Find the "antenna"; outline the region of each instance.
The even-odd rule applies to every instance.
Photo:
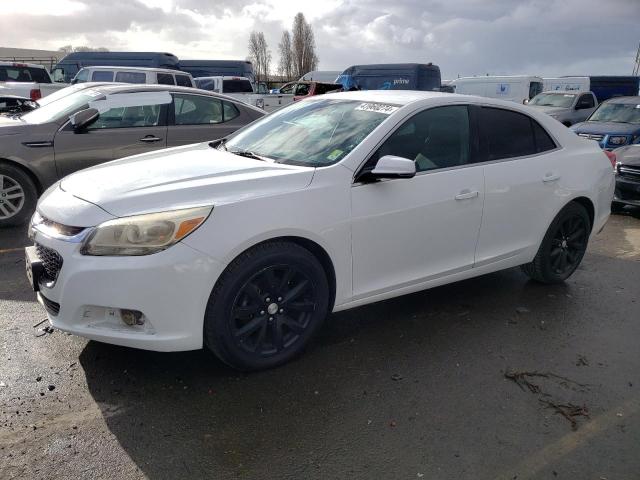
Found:
[[[636,54],[635,62],[633,71],[633,75],[636,76],[640,74],[640,44],[639,42],[638,50]]]

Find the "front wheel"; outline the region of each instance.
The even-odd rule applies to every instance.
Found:
[[[584,206],[578,203],[572,202],[560,211],[551,224],[547,231],[534,260],[530,263],[522,266],[523,271],[531,278],[539,282],[551,284],[563,282],[572,275],[579,265],[586,251],[591,225],[588,213]]]
[[[29,219],[35,208],[37,200],[37,190],[29,175],[19,168],[9,164],[4,163],[0,163],[0,227],[4,227],[20,225],[24,223]]]
[[[243,253],[229,265],[212,291],[205,314],[204,331],[205,344],[223,361],[233,367],[245,371],[266,369],[285,363],[300,353],[319,329],[328,313],[329,305],[329,286],[323,267],[313,254],[295,243],[278,241],[259,245]]]

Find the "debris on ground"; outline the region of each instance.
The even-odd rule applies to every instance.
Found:
[[[581,406],[575,405],[571,403],[561,404],[545,399],[539,399],[539,401],[555,411],[555,412],[560,414],[569,421],[573,430],[577,430],[577,417],[583,417],[590,418],[588,410],[585,405]]]
[[[588,385],[577,382],[569,378],[550,372],[526,371],[520,371],[508,370],[504,373],[504,377],[514,382],[524,391],[528,391],[539,396],[538,401],[561,415],[569,421],[573,430],[578,428],[577,417],[583,417],[590,418],[587,406],[585,405],[580,406],[567,402],[555,400],[552,395],[544,391],[539,384],[533,382],[532,379],[553,379],[557,380],[559,384],[566,388],[576,390],[575,386],[588,389]]]
[[[45,318],[45,319],[41,321],[34,325],[33,324],[33,328],[37,328],[38,327],[44,323],[48,321],[48,318]]]
[[[516,308],[516,313],[521,314],[529,313],[531,311],[528,308],[524,307],[520,307]]]
[[[50,326],[46,326],[43,328],[38,330],[39,334],[38,332],[35,336],[37,337],[41,337],[47,334],[50,334],[54,332],[56,330],[52,327]]]
[[[582,355],[578,355],[578,358],[576,362],[576,366],[587,366],[589,365],[588,361],[586,357]]]
[[[391,379],[395,381],[399,381],[403,379],[403,376],[401,374],[397,373],[396,373],[391,376]]]
[[[49,385],[48,388],[49,391],[51,391],[55,390],[56,386],[55,388],[55,385]]]
[[[1,381],[0,382],[0,387],[7,387],[6,383]]]

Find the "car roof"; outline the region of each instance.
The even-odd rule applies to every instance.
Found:
[[[608,100],[607,99],[607,103],[624,104],[640,104],[640,96],[628,96],[624,97],[615,97]]]
[[[117,83],[110,83],[95,87],[95,90],[106,95],[118,93],[129,93],[153,91],[166,91],[174,93],[184,93],[215,97],[224,100],[264,113],[265,111],[229,96],[197,88],[158,84],[139,84]]]
[[[184,72],[179,70],[171,69],[167,69],[152,67],[146,67],[112,66],[86,66],[80,70],[118,70],[135,71],[152,72],[167,73],[176,74],[191,75],[187,72]]]
[[[334,98],[346,100],[352,100],[364,102],[381,102],[399,105],[407,105],[422,100],[434,98],[444,98],[449,97],[452,99],[459,99],[463,97],[462,95],[449,93],[409,90],[363,90],[359,91],[353,91],[334,93],[327,93],[317,98]]]
[[[47,70],[46,69],[43,65],[30,63],[20,62],[4,61],[0,61],[0,66],[4,66],[25,67],[43,69]]]

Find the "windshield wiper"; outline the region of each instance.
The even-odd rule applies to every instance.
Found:
[[[240,156],[244,157],[251,158],[263,161],[273,161],[272,159],[268,158],[247,150],[227,150],[231,153]]]

